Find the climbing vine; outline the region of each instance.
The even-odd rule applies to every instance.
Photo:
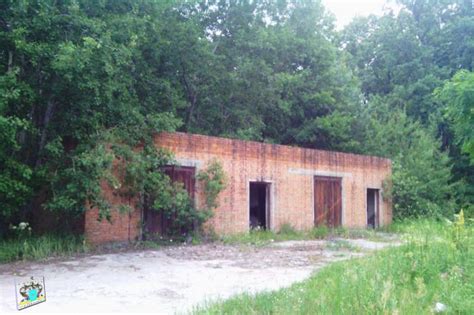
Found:
[[[215,159],[209,163],[207,168],[199,172],[196,177],[203,185],[205,196],[206,205],[206,209],[211,211],[218,207],[217,198],[221,191],[225,188],[226,184],[226,178],[225,173],[220,162]]]

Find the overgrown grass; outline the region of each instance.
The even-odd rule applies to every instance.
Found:
[[[0,263],[4,263],[19,260],[37,260],[52,257],[68,256],[73,254],[87,252],[88,248],[82,237],[71,235],[60,236],[54,235],[45,235],[41,236],[31,236],[27,238],[4,240],[0,241]]]
[[[353,229],[348,229],[341,227],[332,229],[325,226],[321,226],[308,230],[297,230],[288,224],[284,224],[278,232],[267,230],[252,230],[247,233],[238,234],[221,237],[221,241],[226,244],[234,244],[263,245],[277,241],[300,240],[323,239],[334,237],[347,238],[361,238],[378,241],[387,241],[388,239],[381,232],[381,230]]]
[[[474,239],[472,226],[460,229],[442,222],[428,221],[407,222],[393,224],[392,231],[405,232],[406,245],[381,251],[365,258],[336,263],[315,274],[308,280],[294,285],[290,288],[254,295],[244,294],[225,301],[195,309],[195,314],[431,314],[437,302],[445,305],[447,313],[474,314]]]

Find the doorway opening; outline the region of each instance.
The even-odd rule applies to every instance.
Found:
[[[379,190],[377,189],[367,189],[367,226],[370,228],[375,228],[379,227]]]
[[[271,184],[264,182],[250,182],[249,201],[249,227],[252,229],[270,229],[270,190]]]

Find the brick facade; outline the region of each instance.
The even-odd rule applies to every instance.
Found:
[[[298,229],[308,229],[314,227],[314,176],[330,176],[342,178],[342,226],[352,228],[364,228],[367,224],[366,197],[368,188],[382,189],[383,180],[391,176],[391,161],[383,158],[270,144],[181,133],[162,133],[155,138],[155,145],[172,151],[178,164],[185,166],[194,166],[197,170],[205,168],[209,161],[216,159],[222,164],[228,180],[226,188],[219,196],[219,206],[206,226],[219,234],[229,234],[249,231],[249,181],[270,182],[270,228],[277,231],[282,224],[288,223]],[[85,233],[88,240],[93,243],[134,240],[140,236],[142,214],[137,209],[129,215],[113,211],[112,224],[106,221],[97,221],[98,210],[93,209],[86,212]],[[390,224],[392,217],[392,208],[389,201],[380,197],[380,225]],[[196,192],[195,201],[198,206],[202,205],[203,195],[200,183],[196,181]],[[105,195],[114,204],[127,202],[114,195],[104,186]]]

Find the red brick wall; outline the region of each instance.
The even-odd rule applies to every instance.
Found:
[[[111,216],[110,222],[105,218],[99,221],[99,210],[96,208],[88,209],[85,214],[85,226],[84,230],[87,241],[93,244],[99,244],[113,242],[133,241],[139,238],[141,231],[141,212],[139,209],[135,209],[135,201],[124,198],[117,194],[115,194],[106,181],[103,181],[101,185],[104,196],[110,203],[112,207],[110,212]],[[119,209],[119,205],[128,205],[133,211],[129,213],[122,213]]]
[[[206,166],[210,160],[217,159],[222,164],[228,180],[227,188],[218,196],[220,205],[215,211],[214,216],[207,224],[219,234],[228,234],[249,231],[249,181],[265,181],[271,183],[272,195],[271,228],[277,230],[283,223],[289,223],[297,229],[307,229],[313,227],[314,217],[313,184],[315,175],[337,176],[342,178],[342,202],[343,206],[342,225],[348,227],[366,227],[366,188],[376,188],[382,190],[382,181],[391,174],[391,161],[383,158],[278,145],[181,133],[162,133],[155,138],[156,145],[171,150],[180,164],[187,166],[196,166],[198,171]],[[128,221],[119,216],[117,218],[118,224],[92,223],[98,214],[91,210],[86,216],[86,236],[95,242],[114,240],[128,240]],[[381,198],[381,214],[380,223],[383,225],[391,222],[392,214],[391,204]],[[138,224],[140,220],[139,211],[134,211],[132,225],[136,226],[132,234],[136,238],[139,233]],[[203,195],[199,183],[197,183],[196,204],[202,205]]]

